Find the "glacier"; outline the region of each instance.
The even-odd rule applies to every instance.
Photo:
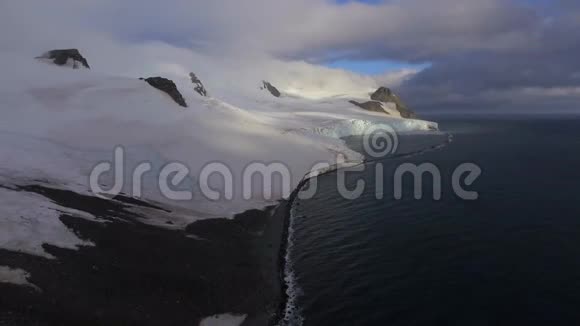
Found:
[[[0,233],[0,248],[49,257],[41,248],[44,243],[66,248],[90,246],[89,242],[79,239],[58,220],[58,213],[69,212],[91,220],[95,218],[58,205],[38,196],[17,189],[22,186],[38,184],[92,196],[89,186],[89,173],[98,162],[111,161],[115,147],[121,146],[126,152],[125,168],[130,170],[143,162],[150,162],[154,172],[143,177],[143,199],[171,208],[172,213],[160,214],[144,223],[165,227],[182,228],[197,220],[211,218],[229,218],[248,209],[261,208],[271,205],[284,196],[279,185],[273,182],[274,199],[263,200],[263,189],[257,189],[249,201],[242,198],[241,184],[243,169],[252,162],[283,162],[291,172],[292,186],[296,186],[311,167],[320,162],[337,163],[337,154],[341,154],[350,162],[359,162],[364,158],[347,147],[342,137],[362,134],[369,126],[385,124],[400,132],[427,131],[437,129],[437,123],[420,120],[410,120],[362,110],[348,103],[346,94],[328,97],[329,90],[301,92],[295,83],[282,84],[283,97],[275,98],[255,85],[236,85],[230,81],[220,83],[214,75],[206,81],[200,76],[212,97],[204,97],[195,92],[187,67],[175,64],[164,70],[165,76],[174,80],[190,107],[186,109],[179,107],[165,94],[140,81],[137,76],[116,75],[106,70],[73,70],[32,59],[33,55],[2,53],[0,57],[0,106],[2,117],[0,121]],[[210,200],[204,197],[196,185],[196,177],[206,164],[220,161],[232,171],[236,183],[232,200]],[[155,172],[169,162],[180,162],[189,168],[191,177],[186,180],[193,192],[193,200],[171,201],[162,196],[158,188]],[[216,65],[204,69],[224,78],[227,74]],[[131,194],[130,180],[126,180],[122,193]],[[361,87],[348,98],[361,97]],[[103,185],[112,182],[105,178]]]

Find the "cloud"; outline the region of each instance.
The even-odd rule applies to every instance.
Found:
[[[38,53],[50,48],[63,47],[79,47],[92,52],[93,60],[116,59],[117,63],[110,63],[132,73],[155,63],[187,65],[196,62],[201,65],[200,55],[210,56],[208,60],[229,62],[228,69],[241,69],[247,74],[269,74],[267,78],[278,78],[290,88],[305,88],[317,85],[338,91],[351,87],[365,89],[377,84],[385,84],[400,88],[409,101],[421,111],[441,107],[466,107],[487,106],[490,102],[486,94],[513,90],[513,96],[528,96],[515,90],[579,87],[580,64],[576,58],[580,52],[580,42],[576,32],[580,26],[580,4],[571,0],[560,0],[541,5],[519,0],[424,0],[384,1],[371,4],[356,2],[340,3],[324,0],[212,0],[169,0],[164,2],[148,0],[54,0],[50,1],[20,0],[3,2],[0,14],[0,51],[24,51]],[[345,58],[353,60],[398,60],[416,63],[431,62],[432,66],[420,72],[403,71],[372,80],[362,76],[315,67],[310,64]],[[287,60],[293,61],[291,65],[279,68]],[[546,101],[553,101],[553,96],[545,96]],[[563,92],[560,97],[571,97]]]
[[[246,52],[263,52],[285,57],[318,59],[329,56],[388,57],[407,60],[424,60],[458,51],[484,49],[507,50],[526,42],[537,18],[533,11],[513,5],[503,0],[416,0],[376,4],[351,2],[339,5],[327,0],[248,0],[244,1],[222,0],[205,1],[197,0],[174,0],[163,2],[147,0],[116,1],[112,0],[54,0],[50,2],[21,0],[3,4],[8,9],[3,11],[4,25],[24,31],[27,38],[52,32],[52,37],[79,35],[88,31],[105,33],[128,42],[152,40],[163,41],[182,46],[186,45],[224,49],[234,49]],[[18,39],[12,32],[13,40]]]
[[[407,82],[417,75],[421,70],[419,69],[399,69],[401,70],[391,71],[374,77],[378,85],[386,86],[392,88],[399,88],[403,83]]]
[[[519,108],[526,110],[532,107],[544,107],[545,111],[556,110],[578,110],[578,98],[574,92],[553,91],[580,88],[580,62],[576,59],[580,53],[580,39],[575,31],[580,27],[579,12],[570,11],[565,13],[560,11],[553,16],[547,17],[540,21],[538,29],[526,46],[516,47],[509,51],[476,51],[468,54],[450,55],[435,62],[432,67],[421,72],[404,85],[406,94],[413,94],[414,98],[429,98],[431,103],[417,103],[417,105],[431,109],[444,108],[457,110],[475,108],[487,110],[491,107],[503,108],[512,105],[512,110]],[[488,94],[504,94],[501,98]]]

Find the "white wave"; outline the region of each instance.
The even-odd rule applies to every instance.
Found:
[[[298,284],[294,270],[294,266],[291,257],[294,246],[294,231],[295,217],[293,208],[291,210],[287,237],[287,244],[285,256],[284,277],[284,281],[286,285],[286,303],[283,314],[278,326],[299,326],[303,325],[304,319],[301,314],[300,308],[298,306],[298,299],[303,293]]]

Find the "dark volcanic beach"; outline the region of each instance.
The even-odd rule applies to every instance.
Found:
[[[140,222],[139,216],[128,209],[135,204],[150,207],[154,205],[125,197],[118,197],[114,200],[105,200],[47,187],[33,186],[18,189],[43,195],[62,206],[90,213],[105,223],[99,223],[68,215],[61,215],[61,221],[81,238],[93,242],[95,246],[83,247],[78,250],[71,250],[45,245],[44,249],[57,259],[50,259],[0,249],[0,266],[24,269],[30,273],[29,281],[40,289],[0,283],[0,325],[20,326],[35,325],[198,325],[203,318],[221,314],[247,315],[244,325],[266,325],[274,323],[283,303],[280,253],[284,252],[283,245],[287,202],[263,211],[253,210],[238,215],[233,219],[215,219],[199,221],[188,226],[185,230],[177,231],[151,226]]]

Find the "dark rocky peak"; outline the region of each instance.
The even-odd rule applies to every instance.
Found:
[[[159,77],[150,77],[145,79],[140,77],[140,80],[143,80],[153,87],[158,89],[166,93],[178,104],[183,107],[188,107],[186,102],[182,95],[177,88],[177,87],[173,81],[165,78]]]
[[[207,90],[205,88],[202,82],[197,77],[192,71],[189,75],[192,83],[194,84],[194,90],[199,94],[204,97],[208,96]]]
[[[261,88],[261,89],[265,89],[269,91],[274,97],[278,97],[278,99],[281,95],[280,91],[270,83],[266,81],[263,81],[263,85]]]
[[[78,49],[58,49],[56,50],[52,50],[45,53],[39,57],[36,58],[41,59],[47,59],[52,60],[53,63],[60,66],[66,65],[69,61],[69,59],[72,60],[72,65],[73,69],[78,69],[81,65],[86,68],[91,69],[87,61],[81,54]]]
[[[396,96],[389,88],[385,87],[381,87],[371,95],[371,99],[375,101],[384,102],[391,102],[394,96],[395,98]]]
[[[386,87],[381,87],[370,96],[372,100],[381,102],[386,103],[392,103],[396,104],[396,108],[400,113],[402,118],[416,118],[416,114],[410,109],[406,105],[393,91]]]

